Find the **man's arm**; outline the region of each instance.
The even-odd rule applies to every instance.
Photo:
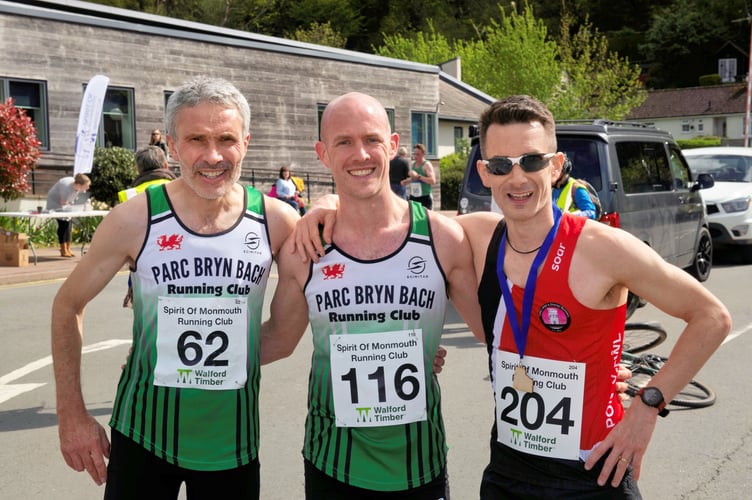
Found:
[[[649,385],[660,389],[666,401],[670,401],[696,374],[722,342],[731,329],[731,318],[725,306],[702,285],[684,271],[666,262],[645,244],[624,231],[618,231],[589,222],[578,244],[578,252],[575,256],[582,276],[603,276],[613,281],[613,288],[625,293],[624,288],[631,290],[667,314],[685,321],[686,326],[670,354],[667,363],[651,381]],[[616,472],[611,484],[618,484],[631,461],[633,466],[635,479],[639,478],[642,461],[657,419],[657,409],[645,405],[639,398],[633,400],[623,419],[595,449],[586,462],[586,468],[591,468],[602,456],[609,454],[597,482],[604,485],[615,466]],[[596,289],[604,285],[594,283]]]
[[[456,310],[467,324],[473,334],[479,342],[486,343],[482,325],[480,306],[477,298],[478,286],[473,264],[473,252],[470,243],[461,226],[453,220],[430,211],[429,213],[436,249],[440,263],[446,274],[449,285],[449,297]]]
[[[290,237],[281,250],[278,257],[278,268],[279,280],[270,307],[270,318],[262,324],[261,337],[261,363],[266,364],[288,356],[293,352],[305,331],[308,323],[308,307],[303,290],[304,284],[307,278],[309,264],[300,260],[292,254],[292,248],[294,244],[294,238]]]
[[[82,326],[85,305],[101,291],[124,265],[132,263],[145,234],[146,214],[146,198],[117,206],[103,219],[96,231],[88,251],[60,288],[53,302],[51,318],[51,348],[56,386],[57,410],[61,451],[67,464],[76,471],[86,470],[99,486],[106,481],[106,465],[103,459],[109,456],[109,442],[104,429],[86,410],[81,388],[81,355],[83,332]]]

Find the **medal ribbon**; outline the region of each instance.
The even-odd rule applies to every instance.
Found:
[[[507,229],[503,235],[498,252],[497,263],[497,276],[507,310],[508,317],[520,358],[523,359],[531,318],[532,308],[538,273],[552,244],[558,229],[562,214],[561,210],[557,207],[553,206],[554,223],[547,235],[537,254],[529,271],[524,291],[521,315],[521,326],[503,268],[505,255],[505,247],[507,235]]]

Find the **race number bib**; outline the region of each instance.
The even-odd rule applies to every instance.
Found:
[[[579,456],[585,376],[585,364],[558,361],[527,356],[521,361],[533,383],[533,392],[515,390],[513,378],[515,370],[520,363],[519,354],[498,350],[495,369],[496,378],[495,391],[498,437],[500,443],[523,452],[546,457],[576,460]]]
[[[157,344],[157,359],[154,375],[154,384],[160,386],[209,390],[231,390],[243,387],[247,378],[247,339],[248,331],[246,299],[236,297],[200,298],[159,297]]]
[[[422,195],[422,183],[420,182],[411,182],[410,185],[410,195],[413,197],[421,197]]]
[[[331,371],[336,422],[337,427],[377,427],[403,424],[425,420],[427,416],[422,330],[362,334],[330,335],[330,349]]]

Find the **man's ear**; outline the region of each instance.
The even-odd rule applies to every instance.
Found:
[[[552,182],[558,180],[562,173],[564,164],[566,160],[566,155],[561,152],[557,152],[551,160],[552,170],[551,172]]]
[[[399,145],[399,137],[397,133],[392,133],[390,139],[390,143],[389,160],[393,159],[397,156],[397,152]]]
[[[324,165],[325,167],[329,168],[326,147],[322,141],[317,141],[315,144],[315,150],[319,159]]]
[[[167,146],[171,157],[176,160],[180,162],[180,158],[175,146],[173,138],[168,134],[166,137]]]
[[[484,187],[490,188],[489,179],[490,174],[489,174],[485,164],[482,159],[476,162],[476,169],[478,170],[479,176],[481,180]]]

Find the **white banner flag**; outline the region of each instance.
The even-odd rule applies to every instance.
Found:
[[[74,174],[91,172],[93,157],[99,125],[101,117],[104,98],[108,84],[109,78],[103,75],[95,75],[87,84],[82,101],[78,124],[75,147]]]

